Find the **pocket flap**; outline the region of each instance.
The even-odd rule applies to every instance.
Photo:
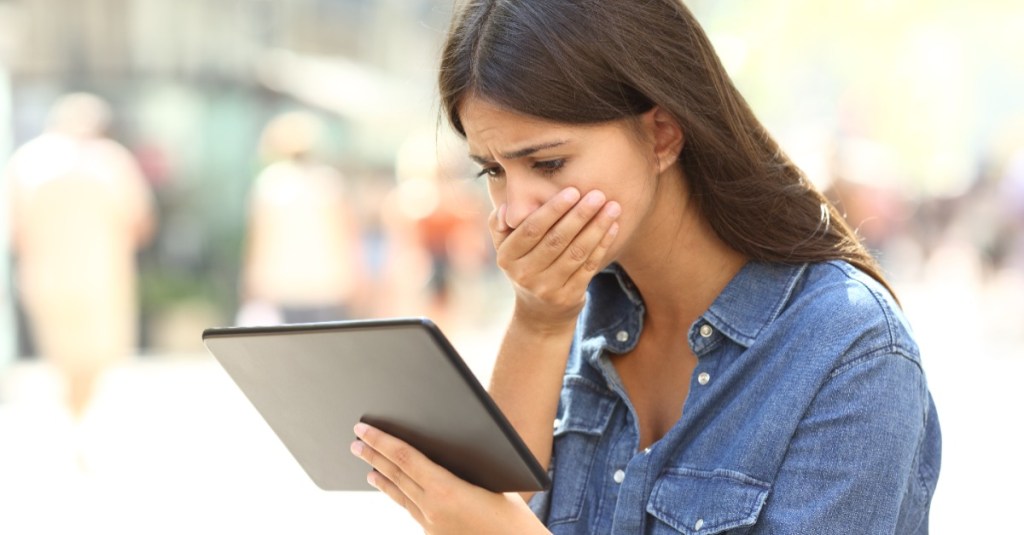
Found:
[[[672,468],[665,471],[656,483],[647,506],[647,512],[678,531],[687,534],[712,534],[739,527],[754,525],[768,494],[771,485],[735,471],[719,469],[711,471],[682,468]]]

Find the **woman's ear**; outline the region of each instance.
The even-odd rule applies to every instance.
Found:
[[[653,142],[654,155],[658,160],[659,173],[664,171],[676,163],[685,142],[685,136],[681,126],[673,115],[660,106],[655,106],[650,110],[644,113],[641,120],[649,140]]]

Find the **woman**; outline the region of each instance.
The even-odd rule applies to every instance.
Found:
[[[454,128],[467,139],[471,157],[481,165],[495,209],[489,223],[499,262],[515,289],[514,313],[493,372],[491,394],[554,480],[551,490],[531,496],[494,495],[462,482],[393,437],[360,423],[352,451],[375,468],[368,479],[406,509],[430,533],[927,533],[927,514],[939,468],[939,428],[913,336],[877,265],[836,211],[780,150],[736,91],[692,14],[677,0],[636,1],[467,2],[458,9],[444,49],[440,78],[441,101]]]

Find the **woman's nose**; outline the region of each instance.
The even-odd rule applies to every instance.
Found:
[[[525,219],[542,205],[545,200],[543,189],[539,184],[532,184],[527,180],[508,180],[506,187],[506,199],[505,222],[508,227],[513,229],[518,227]]]

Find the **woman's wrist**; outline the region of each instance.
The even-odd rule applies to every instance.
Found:
[[[549,317],[539,317],[514,308],[510,325],[510,330],[515,330],[518,336],[523,336],[534,340],[557,339],[565,337],[571,337],[575,330],[578,315],[557,319]]]

